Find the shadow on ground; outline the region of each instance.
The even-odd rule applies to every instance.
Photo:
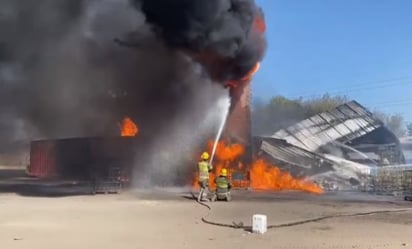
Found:
[[[385,204],[390,204],[398,206],[410,205],[410,202],[405,202],[401,197],[385,196],[379,196],[357,192],[338,192],[326,193],[322,195],[316,195],[305,193],[285,191],[280,192],[241,190],[233,190],[233,202],[267,202],[280,203],[285,201],[298,203],[304,201],[307,203],[316,203],[320,205],[335,207],[346,205],[369,203],[367,204],[375,203],[376,205]],[[63,197],[76,196],[93,195],[92,183],[88,182],[60,181],[47,181],[27,176],[24,169],[8,168],[0,168],[0,194],[15,194],[28,197]],[[149,200],[174,200],[179,199],[189,201],[196,201],[197,192],[192,192],[191,188],[183,188],[175,189],[165,188],[163,189],[150,189],[146,190],[142,189],[123,189],[130,194],[140,199]]]
[[[22,196],[37,197],[62,197],[82,195],[92,195],[92,188],[90,183],[83,183],[68,181],[62,181],[40,180],[36,178],[30,177],[26,175],[24,169],[2,168],[4,169],[0,169],[0,193],[12,193],[17,194]]]

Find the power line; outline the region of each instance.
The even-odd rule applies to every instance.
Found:
[[[412,104],[412,100],[408,100],[408,101],[391,102],[387,103],[383,103],[375,105],[371,105],[369,106],[374,106],[376,108],[382,108],[395,106],[406,105]]]
[[[341,88],[342,90],[339,90],[340,88],[338,88],[327,90],[322,90],[322,92],[331,94],[336,95],[343,95],[346,93],[356,92],[361,91],[367,90],[376,89],[388,88],[400,85],[403,85],[408,84],[406,85],[412,84],[412,81],[400,81],[396,82],[395,80],[388,80],[384,81],[376,81],[376,83],[386,83],[384,84],[367,84],[351,85],[352,87]],[[313,93],[315,94],[306,94],[296,95],[292,98],[296,98],[301,97],[303,98],[308,97],[316,97],[321,96],[324,94],[319,94]],[[412,77],[404,77],[401,79],[412,79]]]
[[[412,76],[405,76],[391,79],[376,81],[371,81],[357,84],[353,84],[345,86],[338,87],[333,90],[321,90],[325,93],[333,95],[346,95],[347,93],[363,91],[368,90],[368,91],[377,89],[381,89],[393,87],[403,85],[408,85],[412,84]],[[412,104],[412,100],[398,100],[394,101],[388,101],[380,102],[369,104],[363,104],[374,108],[386,108],[395,106],[406,105]],[[320,97],[325,94],[308,94],[304,95],[300,95],[295,97],[291,97],[289,98],[303,97],[301,98],[310,97]],[[337,90],[342,88],[342,91]]]
[[[346,95],[349,93],[351,93],[363,91],[368,91],[372,90],[388,88],[395,87],[401,84],[403,85],[407,85],[412,84],[412,81],[408,81],[410,82],[401,82],[390,84],[376,86],[362,87],[350,89],[348,89],[344,91],[326,91],[324,92],[333,95]],[[307,97],[316,97],[324,95],[322,94],[318,94],[314,95],[307,95]]]
[[[373,81],[368,81],[357,83],[356,83],[349,85],[345,85],[337,86],[337,89],[345,89],[349,87],[349,88],[363,86],[367,86],[376,85],[376,83],[380,83],[396,82],[396,81],[412,79],[412,76],[403,76],[401,77],[400,77],[389,79]],[[379,85],[381,84],[377,84]]]
[[[392,100],[380,102],[370,103],[367,105],[373,105],[378,106],[382,105],[382,106],[386,105],[399,104],[405,104],[403,103],[407,104],[411,102],[412,102],[412,100],[410,99],[402,99],[404,100],[399,99],[397,100]]]

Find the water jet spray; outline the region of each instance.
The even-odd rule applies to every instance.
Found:
[[[215,138],[213,147],[211,155],[210,162],[208,163],[212,164],[216,151],[217,145],[219,141],[225,126],[229,112],[230,106],[230,99],[228,98],[222,98],[224,99],[220,99],[218,103],[218,108],[223,111],[221,111],[221,122],[219,128],[219,129]]]

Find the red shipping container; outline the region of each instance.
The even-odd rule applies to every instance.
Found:
[[[50,140],[32,141],[30,152],[30,164],[28,167],[28,174],[35,177],[44,178],[83,179],[90,179],[92,175],[104,172],[110,167],[118,167],[126,171],[130,170],[133,159],[138,152],[136,138],[126,137],[103,137],[99,138],[77,138]]]
[[[28,167],[28,173],[30,176],[42,178],[51,178],[56,177],[57,172],[56,155],[56,140],[48,140],[46,141],[35,141],[31,142],[30,153],[30,163]]]

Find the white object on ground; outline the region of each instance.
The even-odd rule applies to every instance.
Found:
[[[263,234],[267,232],[267,217],[266,215],[256,214],[252,216],[252,232],[254,233]]]

